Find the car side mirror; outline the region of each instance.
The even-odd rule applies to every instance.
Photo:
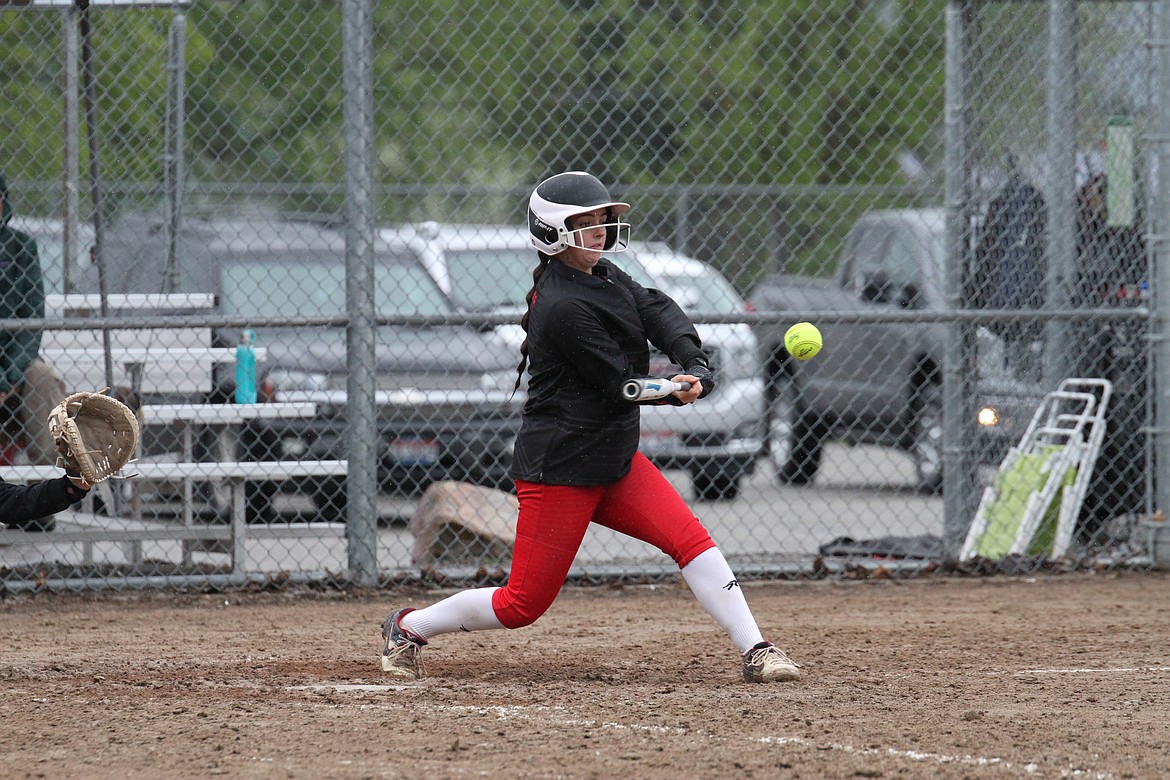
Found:
[[[898,301],[903,308],[912,309],[916,309],[920,307],[922,292],[919,286],[915,282],[910,282],[903,286]]]
[[[890,299],[890,283],[883,271],[879,270],[863,271],[861,289],[860,293],[862,300],[873,303],[887,303]]]

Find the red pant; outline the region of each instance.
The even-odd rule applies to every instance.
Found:
[[[668,480],[640,453],[636,454],[629,474],[609,485],[583,487],[552,485],[517,480],[519,512],[510,576],[507,585],[494,593],[492,603],[496,616],[506,628],[516,628],[531,624],[550,607],[561,588],[591,521],[648,543],[670,556],[681,568],[715,543]]]

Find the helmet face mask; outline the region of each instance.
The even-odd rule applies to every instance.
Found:
[[[572,230],[567,228],[562,228],[559,232],[559,237],[565,248],[576,248],[599,251],[584,244],[584,234],[600,228],[605,228],[607,237],[602,252],[617,253],[623,252],[629,247],[631,223],[621,221],[620,217],[616,218],[611,217],[608,211],[604,222]]]
[[[550,255],[555,255],[571,247],[587,249],[582,240],[582,232],[605,226],[607,236],[602,252],[624,252],[629,243],[631,225],[620,218],[631,209],[629,204],[611,199],[607,189],[593,176],[585,172],[571,171],[553,176],[540,183],[531,195],[529,205],[529,228],[532,244],[538,251]],[[571,231],[567,221],[575,216],[599,210],[606,209],[605,223]]]

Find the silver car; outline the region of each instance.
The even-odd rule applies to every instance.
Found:
[[[279,324],[291,318],[336,318],[346,314],[345,234],[323,224],[276,217],[185,219],[173,268],[169,267],[166,239],[154,215],[126,214],[110,228],[104,269],[109,292],[138,293],[164,290],[164,278],[173,270],[175,292],[214,293],[219,316],[247,319],[267,357],[257,368],[266,399],[316,404],[314,417],[261,419],[247,426],[239,436],[237,458],[248,461],[340,460],[346,457],[351,429],[346,415],[349,376],[346,328],[339,325],[289,327]],[[452,480],[510,489],[511,450],[519,417],[519,403],[501,388],[511,377],[514,351],[496,335],[458,324],[420,327],[398,322],[377,326],[373,355],[376,446],[379,485],[386,494],[418,495],[435,481]],[[375,314],[392,319],[458,315],[458,310],[413,255],[375,243],[373,283]],[[278,483],[252,482],[247,487],[250,519],[274,518],[273,498],[277,489],[308,493],[324,519],[344,518],[346,494],[340,478],[324,477]],[[234,371],[222,373],[203,402],[232,403],[235,381]],[[232,346],[238,338],[238,328],[215,327],[210,335],[214,346]]]
[[[732,499],[738,494],[741,478],[753,470],[755,461],[764,449],[763,429],[765,394],[757,340],[751,327],[744,323],[697,323],[696,328],[718,374],[716,391],[683,413],[668,407],[643,408],[641,451],[662,467],[686,468],[691,475],[695,497],[703,499]],[[614,256],[614,262],[645,285],[656,287],[672,297],[693,318],[700,321],[705,315],[728,316],[746,312],[746,304],[727,279],[709,265],[657,243],[641,244],[635,242],[628,252]],[[651,374],[668,376],[681,370],[660,353],[652,353]]]
[[[660,467],[685,469],[691,476],[695,497],[708,500],[735,498],[743,476],[750,473],[763,450],[764,386],[756,336],[745,323],[699,323],[696,327],[718,373],[715,393],[684,411],[663,407],[645,407],[642,416],[642,451]],[[410,250],[461,310],[468,312],[509,313],[518,321],[538,262],[525,228],[507,225],[461,225],[432,222],[381,229],[379,237],[389,245]],[[634,242],[628,251],[611,256],[612,261],[645,286],[661,289],[698,321],[705,316],[725,317],[746,311],[746,303],[723,276],[705,263],[678,253],[663,244]],[[651,373],[666,376],[682,372],[664,354],[652,352]],[[524,335],[518,324],[502,324],[496,329],[518,349]]]

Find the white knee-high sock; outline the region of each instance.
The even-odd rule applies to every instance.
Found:
[[[492,595],[498,588],[491,587],[461,591],[428,607],[410,612],[401,619],[400,626],[425,639],[441,634],[458,631],[474,631],[505,628],[496,616],[492,604]]]
[[[711,548],[698,556],[681,569],[684,579],[702,606],[723,629],[742,654],[764,639],[733,572],[718,548]]]

